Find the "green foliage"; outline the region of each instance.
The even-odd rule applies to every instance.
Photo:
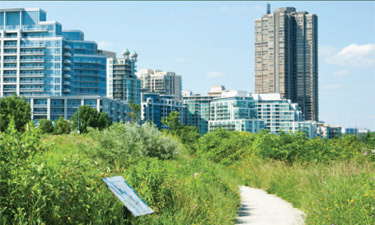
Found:
[[[2,132],[6,130],[11,119],[13,118],[15,125],[15,126],[18,131],[24,131],[24,128],[27,123],[31,120],[31,116],[30,105],[26,102],[24,98],[20,98],[15,95],[11,97],[7,97],[3,99],[0,99],[0,132]]]
[[[166,118],[162,118],[162,119],[161,123],[168,126],[169,129],[172,134],[176,134],[182,127],[182,126],[179,121],[179,112],[175,111],[172,111]]]
[[[47,119],[40,119],[39,122],[39,128],[38,126],[40,133],[44,134],[45,133],[53,133],[54,129],[54,128],[51,121]]]
[[[102,131],[92,130],[90,133],[94,139],[98,141],[98,145],[93,147],[88,150],[87,154],[91,155],[96,158],[99,158],[108,162],[115,162],[116,166],[126,167],[136,162],[145,156],[154,157],[161,159],[170,159],[175,157],[180,152],[179,143],[170,137],[163,135],[153,124],[147,123],[141,126],[137,124],[131,123],[124,124],[120,123],[115,123],[110,127]]]
[[[53,133],[58,135],[61,134],[69,134],[71,131],[71,127],[68,121],[63,118],[65,117],[60,116],[58,120],[55,121],[54,127],[54,131]]]
[[[111,125],[111,121],[109,117],[108,117],[104,111],[100,113],[95,109],[89,106],[83,105],[85,106],[81,106],[71,119],[73,122],[72,128],[74,130],[78,129],[78,124],[80,133],[87,133],[88,129],[88,127],[97,128],[101,130],[110,126]]]
[[[140,113],[141,109],[140,105],[137,104],[133,102],[130,102],[129,106],[131,111],[130,111],[128,115],[128,119],[130,123],[139,123],[140,119]]]

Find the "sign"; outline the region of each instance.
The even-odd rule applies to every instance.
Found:
[[[122,176],[114,176],[116,177],[103,178],[103,180],[111,191],[115,194],[118,199],[123,203],[132,214],[135,217],[154,213],[154,212],[140,197],[133,189],[124,179]]]

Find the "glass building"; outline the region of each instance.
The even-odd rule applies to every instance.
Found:
[[[127,50],[123,52],[124,58],[117,58],[114,56],[107,58],[107,96],[117,100],[120,100],[128,102],[133,102],[140,105],[140,97],[141,89],[140,91],[141,82],[135,74],[136,70],[135,62],[137,61],[137,53],[131,53]]]
[[[141,110],[141,119],[143,123],[150,121],[154,123],[158,128],[168,128],[160,122],[161,120],[166,117],[172,112],[175,111],[179,112],[179,118],[181,124],[183,121],[183,106],[181,102],[175,100],[175,96],[171,95],[162,95],[158,93],[142,93]]]
[[[211,131],[219,127],[230,131],[238,130],[236,131],[246,131],[254,133],[258,132],[264,128],[264,121],[258,120],[257,115],[257,110],[255,106],[255,103],[252,97],[248,96],[247,92],[224,90],[221,95],[221,96],[213,99],[210,104],[210,114],[208,127],[210,132]]]
[[[79,31],[63,31],[60,23],[53,21],[47,21],[46,12],[40,9],[32,9],[14,8],[12,9],[0,9],[0,39],[1,43],[0,50],[1,65],[0,72],[0,97],[10,96],[16,94],[20,96],[30,97],[49,96],[62,96],[93,95],[106,96],[106,55],[101,55],[95,42],[85,41],[83,32]]]

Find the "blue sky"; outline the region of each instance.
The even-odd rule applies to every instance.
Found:
[[[196,93],[206,93],[211,86],[223,84],[227,89],[254,91],[254,20],[263,16],[266,11],[266,2],[169,2],[0,2],[0,8],[18,7],[29,8],[43,8],[47,13],[47,20],[54,20],[60,22],[64,29],[79,29],[84,31],[86,40],[97,41],[103,49],[121,53],[123,49],[136,50],[139,55],[138,69],[145,68],[159,69],[175,72],[183,76],[183,89],[188,89]],[[318,15],[319,25],[319,96],[320,119],[333,126],[354,127],[365,127],[375,130],[375,2],[284,2],[272,1],[271,10],[286,6],[296,7],[297,11],[307,11]]]

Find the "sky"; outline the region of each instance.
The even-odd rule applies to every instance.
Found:
[[[183,77],[183,89],[203,94],[207,93],[212,85],[224,85],[227,89],[242,90],[254,93],[254,20],[263,16],[266,12],[267,2],[248,1],[228,2],[223,1],[215,2],[170,2],[143,1],[137,2],[92,2],[88,1],[80,2],[36,2],[12,2],[0,1],[0,8],[41,8],[47,12],[47,20],[60,22],[65,30],[78,29],[84,31],[86,40],[96,41],[101,49],[117,52],[119,58],[124,49],[135,50],[138,54],[138,70],[143,68],[158,69],[175,72]],[[318,15],[319,71],[319,119],[333,126],[351,127],[375,129],[375,2],[354,2],[346,1],[342,2],[302,1],[293,2],[281,1],[270,1],[272,13],[278,7],[295,7],[297,11],[305,11]]]

